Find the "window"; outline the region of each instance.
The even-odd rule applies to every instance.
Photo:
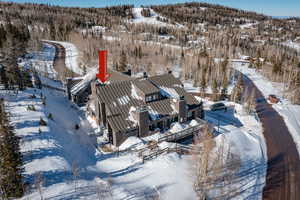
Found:
[[[146,96],[146,102],[150,102],[152,99],[152,97],[150,96]]]
[[[153,102],[155,100],[157,100],[157,95],[153,95],[152,98]]]
[[[149,127],[150,132],[151,131],[154,131],[156,127],[156,125],[155,124],[151,124]]]
[[[195,112],[194,111],[190,111],[189,113],[188,111],[188,120],[192,120],[194,118],[195,114]]]
[[[173,118],[172,122],[178,122],[178,116],[177,116]]]

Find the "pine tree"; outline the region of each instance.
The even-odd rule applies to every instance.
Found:
[[[8,86],[8,80],[6,72],[5,66],[0,66],[0,83],[3,84],[5,89],[8,89],[9,84]]]
[[[8,115],[4,109],[4,103],[1,99],[0,112],[0,170],[0,194],[3,199],[18,198],[22,196],[24,192],[23,189],[22,175],[23,167],[22,160],[22,156],[20,152],[19,141],[19,137],[16,136],[13,128],[10,124],[8,119]]]

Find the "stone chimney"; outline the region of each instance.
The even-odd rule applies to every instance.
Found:
[[[176,100],[175,105],[175,107],[179,114],[179,122],[181,123],[186,121],[187,119],[187,111],[186,107],[187,107],[186,101],[184,97],[185,96],[181,96],[180,98]]]
[[[136,112],[136,115],[139,127],[139,137],[141,137],[148,136],[149,128],[149,113],[145,106],[141,106],[143,107],[138,108]]]

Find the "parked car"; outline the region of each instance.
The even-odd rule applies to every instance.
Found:
[[[216,103],[212,105],[211,104],[210,109],[212,111],[223,110],[227,111],[227,108],[224,103]]]
[[[271,94],[272,95],[269,95],[268,99],[271,103],[275,104],[274,103],[276,104],[280,101],[278,97],[275,95]]]

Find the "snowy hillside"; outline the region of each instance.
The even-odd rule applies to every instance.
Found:
[[[112,154],[102,154],[96,151],[89,141],[87,134],[92,131],[89,125],[81,116],[76,109],[72,108],[64,96],[58,93],[45,89],[41,91],[46,96],[47,102],[45,108],[41,103],[40,99],[29,99],[31,94],[39,95],[40,91],[27,90],[18,96],[10,96],[8,106],[11,113],[20,113],[12,118],[13,124],[15,125],[17,134],[22,140],[22,144],[21,148],[26,161],[25,168],[26,181],[33,181],[35,172],[42,172],[45,180],[44,189],[44,197],[54,199],[79,199],[82,197],[89,199],[93,199],[97,198],[98,179],[110,180],[114,183],[112,188],[114,199],[124,199],[129,198],[136,199],[140,199],[159,191],[168,199],[173,199],[177,197],[181,197],[181,199],[195,199],[188,173],[189,156],[181,158],[176,154],[171,154],[163,156],[157,160],[151,161],[143,165],[138,157],[130,154],[118,157],[116,157]],[[72,182],[72,166],[75,162],[79,169],[78,190],[75,192]],[[40,199],[37,191],[23,198],[36,199]],[[46,120],[49,126],[41,127],[38,125],[40,117]],[[36,111],[26,111],[27,105],[35,105]],[[54,120],[47,120],[47,116],[51,111]],[[81,124],[81,128],[77,130],[74,129],[75,123]],[[177,176],[181,177],[180,181]]]
[[[154,10],[149,8],[150,12],[150,17],[144,17],[141,13],[141,11],[144,9],[142,8],[133,8],[132,12],[134,17],[134,19],[130,21],[133,23],[142,23],[154,25],[161,26],[174,26],[168,23],[158,20],[158,18],[162,19],[166,19],[165,18],[157,14]],[[176,26],[182,28],[183,26],[179,24],[176,24]]]
[[[57,75],[56,71],[53,68],[53,62],[55,55],[55,47],[49,44],[45,43],[41,44],[43,45],[42,51],[38,52],[33,52],[26,55],[26,57],[20,60],[19,65],[26,68],[32,68],[41,73],[45,76],[47,76],[52,79],[56,79]]]
[[[26,181],[32,183],[34,179],[34,173],[42,172],[44,179],[43,194],[45,198],[56,199],[97,199],[103,183],[112,183],[111,191],[115,199],[145,199],[154,194],[159,194],[162,199],[196,199],[192,184],[193,184],[192,173],[190,169],[192,161],[192,156],[180,156],[176,153],[166,154],[144,164],[137,155],[130,153],[117,156],[113,153],[101,153],[95,149],[88,135],[94,132],[82,113],[71,106],[62,93],[47,89],[39,90],[30,89],[20,93],[18,96],[3,94],[7,102],[8,111],[15,113],[11,119],[13,124],[16,128],[17,135],[21,137],[21,149],[24,156]],[[261,126],[251,117],[244,116],[237,107],[237,116],[246,127],[241,129],[228,125],[222,125],[223,129],[229,131],[217,137],[218,142],[225,138],[225,143],[230,144],[233,152],[241,157],[243,162],[241,172],[251,167],[262,166],[261,170],[242,178],[238,184],[243,184],[244,191],[240,197],[246,197],[255,193],[259,197],[264,181],[265,146],[261,138]],[[72,171],[75,162],[79,170],[78,184],[75,192]],[[31,192],[22,199],[40,199],[39,194],[36,189],[32,188]],[[43,106],[39,96],[41,91],[46,98],[46,106]],[[49,126],[39,126],[40,116],[46,121]],[[27,111],[28,105],[34,105],[37,111]],[[75,130],[75,124],[80,124],[80,130]],[[46,118],[52,112],[53,120]],[[37,95],[35,99],[30,98],[32,94]]]

